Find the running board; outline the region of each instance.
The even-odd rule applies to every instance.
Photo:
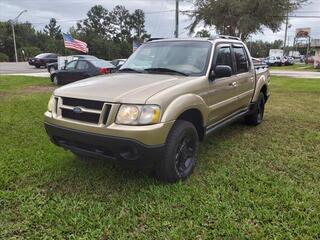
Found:
[[[220,129],[221,128],[225,127],[225,126],[230,124],[238,120],[248,114],[250,112],[247,110],[245,111],[243,111],[223,121],[214,125],[210,126],[206,128],[206,135],[208,135]]]

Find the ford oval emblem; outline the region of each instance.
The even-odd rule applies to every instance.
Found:
[[[82,109],[79,107],[75,107],[74,109],[73,107],[73,112],[78,114],[81,113],[82,113]]]

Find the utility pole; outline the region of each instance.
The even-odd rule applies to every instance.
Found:
[[[287,41],[288,30],[289,20],[289,14],[287,11],[286,20],[285,35],[284,42],[284,46],[283,51],[284,49],[284,55],[286,51]]]
[[[15,32],[14,25],[14,21],[11,21],[12,27],[13,41],[14,45],[15,57],[15,61],[18,62],[17,50],[16,45]]]
[[[178,38],[179,36],[179,0],[176,0],[176,14],[175,29],[175,37]]]
[[[14,45],[15,57],[15,61],[18,62],[18,58],[17,51],[16,43],[15,32],[14,25],[18,20],[18,18],[24,13],[28,11],[26,10],[24,10],[20,12],[16,18],[13,19],[15,20],[11,20],[12,28],[13,39]]]

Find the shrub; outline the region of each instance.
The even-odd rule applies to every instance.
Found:
[[[5,54],[0,52],[0,62],[8,62],[9,61],[9,57]]]
[[[29,59],[27,58],[33,57],[41,53],[41,50],[37,47],[23,47],[19,49],[18,50],[18,56],[20,61],[26,61]],[[23,55],[22,51],[23,49],[24,53]]]

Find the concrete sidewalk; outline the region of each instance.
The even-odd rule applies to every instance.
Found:
[[[295,71],[277,70],[271,70],[270,72],[272,76],[284,76],[296,78],[305,78],[320,79],[320,72],[316,72],[302,71]]]

